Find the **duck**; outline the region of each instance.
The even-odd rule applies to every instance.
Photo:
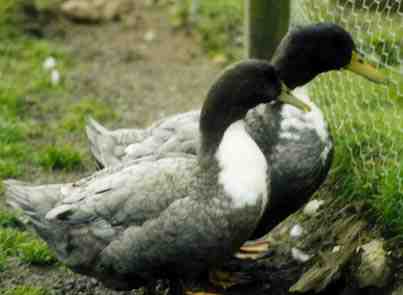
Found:
[[[332,136],[325,118],[321,111],[309,97],[307,84],[321,73],[340,70],[347,70],[377,83],[387,83],[385,76],[374,68],[358,51],[350,33],[334,23],[319,23],[292,29],[281,41],[271,61],[279,76],[287,87],[294,90],[293,94],[310,106],[311,112],[305,112],[284,104],[271,104],[261,105],[249,111],[246,117],[246,129],[263,152],[272,169],[271,178],[272,197],[264,214],[252,238],[260,238],[285,218],[302,207],[325,180],[331,167],[334,152]],[[147,156],[175,152],[197,154],[200,111],[196,110],[167,117],[144,129],[127,129],[109,130],[90,117],[86,129],[91,152],[101,167],[114,165]]]
[[[262,152],[246,131],[244,118],[248,110],[260,104],[283,101],[309,112],[309,106],[294,98],[279,78],[274,68],[266,61],[250,59],[240,62],[225,70],[210,87],[200,115],[200,151],[197,156],[177,153],[172,156],[154,156],[104,169],[73,183],[44,185],[35,185],[13,180],[4,181],[7,204],[23,212],[29,219],[36,232],[54,251],[58,259],[75,272],[96,278],[110,288],[118,290],[128,290],[146,285],[158,279],[193,278],[231,258],[233,254],[253,232],[270,198],[270,168]]]

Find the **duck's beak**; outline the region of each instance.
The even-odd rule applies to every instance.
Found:
[[[289,104],[303,111],[304,112],[309,112],[311,111],[311,107],[298,98],[293,95],[288,87],[283,83],[282,84],[282,91],[279,97],[278,96],[278,100],[286,104]]]
[[[384,74],[379,71],[372,65],[367,61],[366,61],[364,57],[354,50],[352,54],[352,58],[351,59],[350,64],[345,67],[346,69],[366,78],[371,81],[377,83],[386,83],[389,81],[388,80]]]

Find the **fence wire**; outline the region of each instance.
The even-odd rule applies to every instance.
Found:
[[[310,97],[322,110],[331,130],[335,144],[335,158],[329,177],[319,193],[330,193],[334,197],[344,197],[368,200],[371,207],[384,224],[394,229],[394,234],[399,233],[403,236],[403,156],[403,0],[291,0],[291,27],[325,21],[337,23],[349,31],[353,36],[359,51],[365,55],[370,61],[386,74],[390,81],[389,85],[374,84],[352,73],[345,71],[338,71],[322,74],[308,85]],[[183,0],[191,7],[190,3],[199,8],[198,13],[200,17],[196,25],[203,37],[205,48],[223,51],[236,59],[242,58],[236,49],[242,49],[242,43],[237,42],[242,33],[242,21],[243,1],[231,0],[213,1]]]
[[[382,210],[384,216],[398,214],[403,208],[403,69],[403,0],[294,0],[292,4],[291,25],[293,26],[325,21],[338,23],[352,33],[359,50],[373,62],[382,71],[387,74],[391,84],[386,86],[378,85],[344,71],[322,75],[309,85],[311,97],[321,108],[330,125],[335,142],[336,158],[330,178],[331,188],[339,193],[375,199],[375,206]],[[391,224],[403,222],[394,218]],[[388,205],[387,200],[393,200]]]

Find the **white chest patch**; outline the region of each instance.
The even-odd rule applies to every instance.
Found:
[[[298,140],[301,138],[298,132],[299,130],[308,129],[314,130],[322,142],[325,146],[320,156],[324,162],[325,161],[332,146],[329,136],[327,125],[323,115],[319,108],[310,100],[306,87],[298,87],[292,93],[311,107],[311,111],[307,113],[301,111],[292,106],[284,105],[281,112],[282,119],[281,124],[281,130],[280,137],[286,139]]]
[[[219,176],[219,183],[223,185],[224,189],[232,199],[234,207],[241,208],[250,205],[255,205],[259,198],[263,196],[262,213],[266,206],[267,200],[267,185],[266,180],[267,168],[267,163],[263,154],[257,145],[245,130],[244,121],[237,121],[230,126],[226,131],[216,153],[216,157],[221,169]]]
[[[281,127],[282,131],[287,131],[292,128],[297,130],[304,129],[314,129],[318,135],[322,142],[326,142],[328,139],[328,133],[326,123],[324,119],[323,115],[319,108],[311,101],[307,93],[307,89],[304,87],[299,87],[301,88],[296,88],[293,92],[294,95],[306,103],[311,107],[311,112],[305,113],[298,109],[292,106],[288,105],[284,105],[281,112],[283,119],[281,123]]]

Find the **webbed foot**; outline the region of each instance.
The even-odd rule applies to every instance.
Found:
[[[260,258],[266,256],[269,251],[270,247],[270,243],[263,239],[261,240],[247,241],[240,247],[240,251],[235,254],[235,257],[239,259],[250,259],[255,260]]]

